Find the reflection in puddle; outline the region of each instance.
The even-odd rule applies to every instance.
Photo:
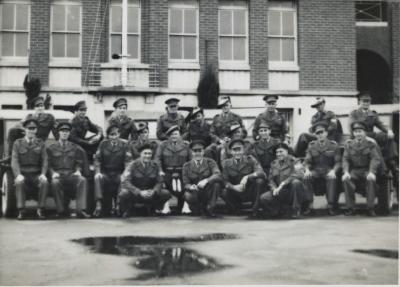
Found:
[[[395,259],[398,259],[398,251],[396,250],[378,249],[354,249],[353,252],[361,253],[366,254],[372,255],[380,257]]]
[[[184,243],[217,240],[231,239],[238,238],[232,234],[215,233],[217,234],[207,234],[195,237],[168,237],[164,238],[160,237],[124,236],[118,237],[91,237],[71,240],[89,247],[93,251],[98,253],[120,255],[125,256],[142,257],[133,262],[136,268],[152,271],[139,275],[133,279],[148,279],[156,277],[181,276],[187,274],[207,271],[218,270],[229,266],[220,264],[215,259],[200,254],[196,251],[182,246]]]

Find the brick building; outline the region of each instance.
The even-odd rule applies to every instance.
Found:
[[[128,0],[126,29],[123,28],[121,0],[0,0],[0,104],[2,109],[26,107],[22,85],[25,75],[40,78],[43,92],[52,95],[54,109],[61,109],[71,106],[78,100],[85,99],[89,107],[89,116],[97,123],[103,125],[112,108],[112,102],[119,96],[127,96],[134,118],[154,121],[164,110],[164,100],[170,96],[180,97],[182,105],[197,105],[196,90],[200,78],[208,66],[212,66],[218,75],[222,95],[230,95],[234,106],[245,118],[247,127],[251,128],[253,118],[265,106],[261,98],[266,94],[281,94],[278,107],[287,114],[294,139],[307,127],[313,111],[310,107],[316,96],[326,96],[328,108],[344,116],[356,105],[357,90],[371,90],[376,104],[387,104],[385,111],[396,109],[399,96],[400,66],[400,38],[400,1],[300,0]],[[127,86],[121,87],[121,60],[111,57],[122,52],[122,39],[127,39],[128,63]],[[379,82],[370,79],[379,74]],[[208,111],[210,117],[216,111]],[[373,64],[376,70],[368,69]]]

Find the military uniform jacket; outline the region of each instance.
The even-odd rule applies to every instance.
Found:
[[[295,178],[299,179],[302,177],[299,173],[295,171],[295,163],[296,159],[292,156],[288,155],[282,162],[280,160],[276,159],[272,162],[269,174],[269,186],[271,190],[275,189],[283,182],[286,184],[290,183]]]
[[[238,115],[234,113],[230,112],[226,114],[225,113],[221,113],[214,116],[210,130],[211,134],[218,138],[222,139],[227,136],[227,135],[230,130],[230,126],[235,123],[237,123],[244,127],[242,118]]]
[[[172,117],[172,115],[167,113],[165,114],[160,116],[160,117],[157,123],[157,138],[160,140],[165,140],[168,138],[166,134],[165,133],[169,128],[175,125],[178,125],[180,129],[181,134],[187,133],[186,132],[186,125],[184,116],[178,113],[176,117]]]
[[[329,171],[333,169],[338,172],[341,166],[341,153],[339,145],[335,141],[327,140],[322,144],[318,141],[313,141],[309,143],[308,148],[306,152],[305,162],[305,166],[310,170],[315,171],[319,175],[326,175]]]
[[[130,163],[126,170],[126,176],[123,177],[121,184],[121,189],[126,189],[132,192],[137,196],[141,190],[145,190],[152,189],[158,191],[161,189],[162,179],[160,176],[160,169],[158,165],[155,161],[151,161],[145,164],[140,160],[142,159],[137,159]]]
[[[217,137],[211,133],[211,125],[204,121],[202,122],[201,122],[194,121],[190,122],[188,128],[188,132],[183,135],[182,137],[183,139],[192,142],[190,141],[197,140],[201,140],[205,142],[206,146],[208,146],[213,142],[214,142],[218,141],[218,137]]]
[[[109,120],[108,123],[109,126],[114,125],[118,126],[120,131],[120,138],[127,140],[129,139],[129,137],[133,140],[137,139],[137,129],[134,120],[127,116],[120,116],[112,115]]]
[[[102,135],[103,132],[101,127],[98,126],[92,123],[88,117],[84,117],[82,118],[78,116],[75,116],[71,121],[72,128],[69,139],[70,141],[80,145],[88,145],[88,141],[84,138],[86,137],[86,133],[89,131],[98,135]]]
[[[354,169],[358,170],[362,170],[371,172],[375,174],[380,163],[380,157],[377,144],[364,138],[360,143],[355,140],[348,140],[345,145],[345,148],[343,156],[342,164],[344,172],[349,172]]]
[[[253,129],[253,138],[256,139],[258,135],[258,130],[260,125],[263,121],[269,124],[271,128],[271,136],[283,140],[285,135],[288,131],[288,126],[286,121],[282,114],[276,110],[273,112],[266,111],[258,115],[255,121]]]
[[[229,185],[229,184],[234,185],[239,184],[243,177],[252,173],[256,173],[258,178],[265,178],[265,174],[261,166],[258,162],[253,156],[249,155],[244,155],[239,162],[232,158],[227,159],[222,162],[222,174],[224,182]]]
[[[56,140],[58,138],[57,123],[53,115],[49,113],[35,113],[31,115],[36,119],[38,123],[38,127],[37,131],[36,136],[44,141],[47,139],[51,131],[53,135]]]
[[[271,137],[267,140],[260,139],[254,142],[250,150],[250,154],[252,154],[258,161],[261,165],[265,173],[268,175],[272,161],[276,159],[275,147],[280,144],[281,141],[279,139]]]
[[[382,132],[387,133],[388,131],[386,127],[380,119],[378,113],[375,111],[370,110],[364,111],[364,110],[360,108],[361,109],[353,110],[350,114],[350,118],[349,122],[350,126],[352,122],[363,122],[366,124],[367,128],[366,132],[369,134],[373,132],[373,128],[376,127],[382,131]]]
[[[159,165],[164,172],[171,168],[178,169],[182,169],[184,163],[185,163],[191,159],[191,153],[189,147],[189,145],[181,140],[176,142],[175,144],[170,140],[163,141],[158,147],[155,158],[155,160]]]
[[[74,143],[67,141],[63,147],[59,141],[58,141],[47,147],[47,152],[49,163],[49,169],[51,173],[57,172],[58,173],[69,174],[73,173],[78,170],[85,174],[87,173],[88,165],[85,151],[81,147]]]
[[[37,173],[46,174],[48,166],[48,162],[44,142],[38,138],[34,138],[30,144],[28,142],[26,138],[20,138],[15,141],[13,145],[12,154],[11,166],[14,174],[14,176],[25,173]]]
[[[131,155],[129,151],[129,145],[124,140],[118,139],[114,141],[108,139],[101,142],[96,153],[94,157],[94,162],[95,168],[97,173],[117,173],[121,174],[124,170],[126,164],[127,166],[131,159]]]
[[[213,159],[221,168],[221,153],[223,146],[219,144],[215,143],[213,143],[210,145],[205,149],[204,156],[208,158]]]
[[[331,111],[321,111],[323,112],[318,112],[313,115],[311,119],[311,126],[318,122],[323,122],[327,124],[328,126],[328,135],[330,139],[334,138],[338,132],[337,119],[336,114]],[[312,132],[312,126],[309,131]]]
[[[204,179],[208,179],[209,183],[212,183],[221,178],[221,173],[215,161],[209,158],[203,158],[199,164],[194,160],[194,159],[184,164],[182,174],[182,179],[184,187],[187,189],[193,184],[197,184]]]
[[[140,157],[139,148],[144,145],[146,144],[150,144],[151,147],[153,152],[153,156],[152,156],[154,159],[158,145],[159,144],[155,141],[145,140],[141,140],[140,137],[138,139],[130,142],[129,145],[129,149],[131,154],[131,158],[134,160]]]

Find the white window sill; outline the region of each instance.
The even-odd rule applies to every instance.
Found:
[[[168,65],[168,69],[173,70],[200,70],[200,64],[197,62],[170,62]]]
[[[270,61],[268,67],[269,71],[285,71],[294,72],[298,72],[300,69],[298,65],[293,63],[283,63],[275,62],[276,63],[271,62]]]
[[[226,62],[220,62],[219,65],[219,70],[223,70],[240,71],[248,71],[250,70],[250,66],[248,63],[244,63]]]
[[[149,69],[149,64],[140,63],[136,61],[128,61],[127,64],[128,69]],[[119,60],[115,61],[113,61],[105,63],[101,63],[101,68],[106,69],[121,69],[121,61]]]
[[[52,68],[80,68],[82,67],[80,59],[79,60],[75,59],[61,59],[57,60],[51,59],[48,66]]]
[[[372,22],[362,21],[358,21],[360,22],[356,22],[356,26],[359,27],[388,27],[388,22]]]
[[[0,67],[27,67],[29,66],[29,62],[28,59],[22,59],[14,58],[16,59],[8,58],[0,58]]]

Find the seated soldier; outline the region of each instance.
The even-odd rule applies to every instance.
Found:
[[[374,205],[377,187],[376,182],[376,174],[381,161],[377,144],[371,141],[366,139],[366,132],[367,128],[364,122],[352,122],[351,127],[354,138],[347,141],[345,147],[342,163],[344,173],[342,177],[343,186],[345,194],[347,210],[345,215],[355,215],[355,193],[358,187],[364,193],[365,190],[367,201],[367,214],[370,216],[375,216]]]
[[[150,141],[149,138],[149,130],[148,123],[146,122],[139,122],[137,125],[137,131],[138,137],[137,139],[130,142],[129,145],[132,160],[134,160],[140,157],[140,154],[138,150],[139,150],[141,146],[149,144],[152,148],[153,152],[153,159],[156,152],[158,145],[159,144],[155,141]]]
[[[220,138],[210,133],[211,125],[207,123],[204,117],[204,112],[202,108],[197,107],[186,117],[189,121],[188,130],[182,137],[185,141],[186,140],[190,142],[196,140],[202,140],[205,144],[207,148],[212,142],[217,142]]]
[[[153,152],[151,145],[145,144],[139,148],[140,157],[132,162],[126,169],[121,184],[121,189],[119,195],[120,208],[123,217],[126,218],[131,216],[131,210],[135,203],[140,203],[145,204],[150,215],[152,215],[155,210],[160,210],[163,206],[170,198],[170,194],[167,189],[162,189],[162,178],[160,174],[160,168],[156,162],[152,160]]]
[[[302,181],[302,173],[296,169],[296,160],[293,156],[289,155],[289,146],[284,143],[280,143],[276,148],[276,159],[272,162],[269,174],[269,190],[260,196],[260,203],[268,215],[274,217],[286,214],[289,210],[291,218],[298,218],[300,215],[301,207],[304,201],[305,195],[305,187]]]
[[[108,121],[109,126],[114,125],[119,127],[120,134],[120,138],[125,140],[129,140],[129,138],[134,141],[137,137],[137,129],[135,123],[135,121],[126,114],[128,106],[128,101],[124,98],[119,98],[112,104],[115,109]]]
[[[55,139],[58,137],[57,132],[57,123],[53,115],[45,112],[44,108],[45,108],[44,104],[45,100],[42,96],[39,96],[34,98],[29,101],[28,105],[33,107],[34,111],[32,115],[38,122],[38,128],[36,136],[44,141],[48,139],[50,132],[51,131]]]
[[[341,153],[339,145],[335,141],[327,139],[328,133],[328,125],[324,122],[318,122],[313,125],[312,130],[318,140],[310,142],[306,152],[305,163],[306,168],[305,175],[305,182],[307,189],[307,197],[309,205],[304,213],[307,214],[312,212],[313,197],[317,188],[324,187],[328,204],[328,211],[329,215],[335,215],[335,210],[337,207],[337,202],[338,198],[336,190],[337,186],[337,176],[341,167]]]
[[[38,124],[37,120],[30,114],[23,122],[23,126],[25,131],[25,137],[16,140],[13,145],[11,165],[13,173],[15,177],[15,190],[17,202],[18,214],[17,220],[22,220],[26,218],[25,205],[26,198],[37,198],[38,204],[37,215],[39,219],[44,219],[45,217],[44,211],[48,189],[48,182],[46,176],[48,166],[48,162],[44,142],[36,136]],[[38,193],[34,192],[38,189]]]
[[[90,218],[90,215],[86,213],[87,203],[87,180],[82,174],[87,167],[87,161],[85,152],[81,147],[74,143],[68,141],[72,127],[70,123],[66,122],[63,122],[58,125],[59,140],[48,147],[47,152],[49,164],[49,169],[51,177],[51,188],[54,195],[57,209],[58,217],[70,217],[69,206],[70,199],[76,197],[76,214],[78,218]]]
[[[265,187],[265,179],[266,177],[260,165],[254,157],[250,155],[244,155],[245,142],[241,139],[234,139],[229,144],[229,149],[231,150],[233,157],[229,158],[222,162],[222,171],[223,179],[225,183],[225,187],[222,192],[221,196],[224,200],[230,213],[238,213],[242,203],[250,201],[252,204],[252,216],[256,216],[258,214],[259,202],[259,197]]]
[[[104,216],[109,216],[116,213],[117,198],[122,174],[125,168],[129,163],[131,159],[129,151],[129,147],[127,142],[119,138],[120,136],[119,127],[116,125],[110,125],[106,131],[108,138],[100,143],[99,147],[95,155],[94,161],[95,169],[94,183],[96,206],[93,216],[97,217]]]
[[[222,187],[222,180],[220,171],[215,161],[209,158],[204,158],[204,153],[205,143],[200,140],[194,140],[190,145],[193,159],[190,161],[184,164],[182,174],[182,179],[185,191],[184,197],[189,204],[191,209],[199,213],[203,213],[210,217],[215,217],[214,209],[215,209],[216,202]]]

